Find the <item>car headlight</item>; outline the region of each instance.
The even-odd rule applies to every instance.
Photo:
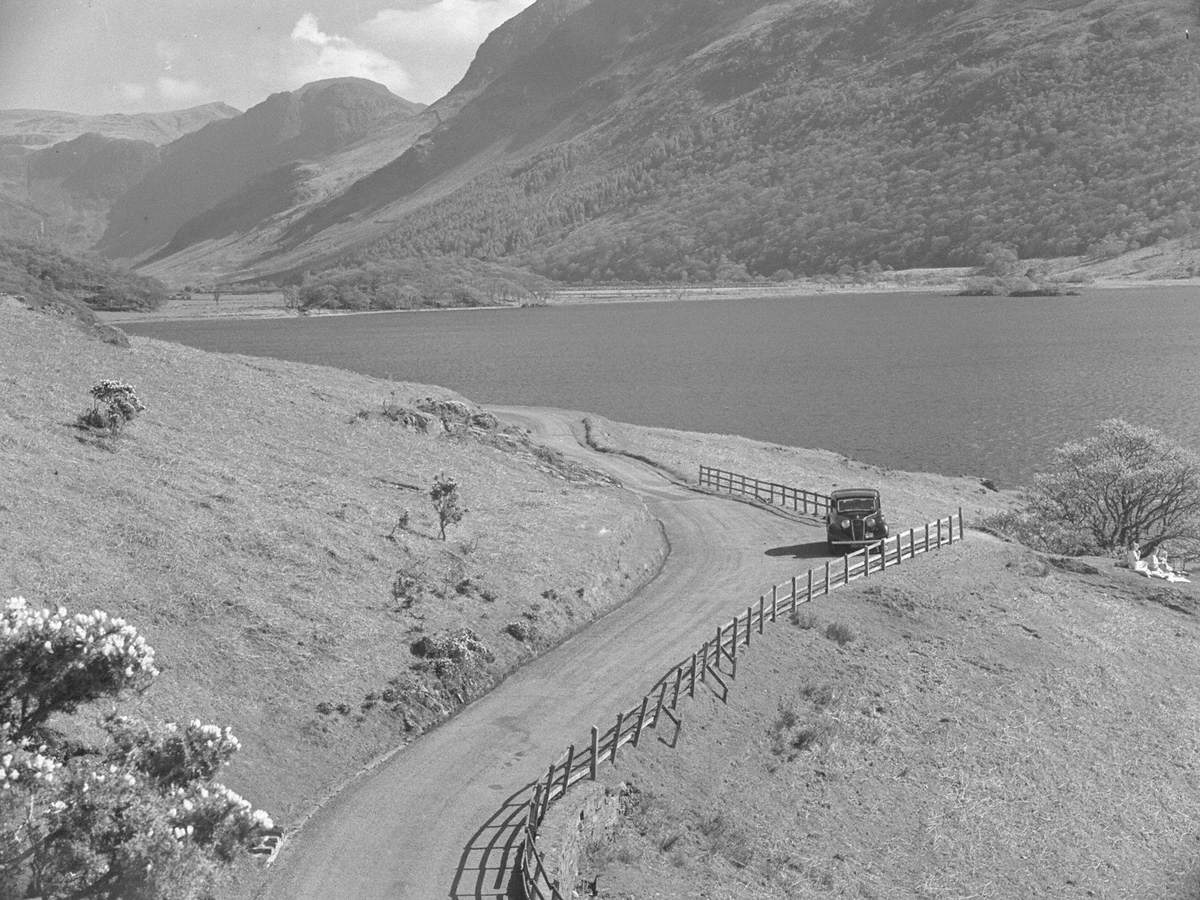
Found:
[[[875,524],[875,519],[870,517],[865,519],[864,523],[867,528],[874,528]]]
[[[838,525],[843,529],[848,529],[850,526],[850,519],[842,519]]]

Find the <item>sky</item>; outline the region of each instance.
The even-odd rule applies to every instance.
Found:
[[[478,47],[490,31],[529,5],[531,0],[181,0],[0,0],[0,109],[31,108],[90,114],[156,112],[222,101],[244,110],[269,96],[325,77],[358,76],[380,82],[405,99],[429,104],[447,92],[464,74]]]

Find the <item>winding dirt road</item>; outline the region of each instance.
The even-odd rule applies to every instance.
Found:
[[[675,484],[654,468],[629,458],[596,452],[580,444],[582,414],[547,409],[511,408],[494,411],[505,421],[530,428],[542,442],[619,478],[626,488],[640,495],[664,527],[671,549],[662,571],[633,598],[559,646],[521,668],[497,688],[342,790],[288,840],[272,868],[272,879],[261,896],[275,900],[428,900],[505,897],[503,870],[508,863],[520,809],[512,800],[571,743],[585,740],[593,723],[606,723],[639,696],[673,663],[704,641],[716,625],[744,608],[763,590],[813,563],[779,549],[822,540],[822,530],[743,502],[701,494]]]

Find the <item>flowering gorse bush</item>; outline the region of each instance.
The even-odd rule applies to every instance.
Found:
[[[72,711],[85,701],[148,685],[157,674],[153,651],[132,626],[101,611],[72,616],[63,609],[37,609],[22,598],[11,598],[0,616],[0,896],[163,898],[185,900],[207,895],[218,867],[260,842],[274,828],[271,817],[213,778],[241,746],[229,728],[193,720],[186,724],[156,722],[110,713],[101,722],[108,741],[96,747],[55,746],[52,733],[41,728],[49,714]]]
[[[0,723],[0,791],[9,791],[39,782],[46,783],[53,783],[55,771],[60,768],[60,764],[47,753],[47,747],[43,744],[36,747],[31,739],[17,737],[10,722]]]
[[[227,765],[241,744],[228,727],[206,724],[194,719],[185,726],[170,722],[153,725],[138,719],[112,715],[105,720],[106,728],[118,753],[166,789],[213,777],[221,767]]]
[[[13,722],[15,734],[27,737],[53,713],[73,711],[79,704],[107,695],[116,695],[126,689],[143,689],[159,673],[154,663],[154,651],[133,626],[98,609],[88,614],[69,615],[65,609],[35,608],[22,597],[9,598],[0,614],[0,720]]]
[[[106,379],[99,382],[90,389],[93,400],[92,409],[80,416],[80,423],[90,427],[107,429],[114,434],[146,408],[138,396],[133,386],[117,380]]]

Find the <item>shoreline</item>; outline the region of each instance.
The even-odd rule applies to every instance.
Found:
[[[684,287],[640,286],[565,288],[535,302],[386,310],[318,310],[301,315],[283,306],[281,292],[227,296],[223,304],[210,299],[168,300],[161,309],[150,312],[96,312],[98,321],[107,325],[228,320],[291,319],[390,313],[435,313],[506,309],[513,310],[557,306],[602,305],[623,303],[702,302],[716,300],[747,300],[788,297],[811,297],[841,294],[896,294],[923,293],[956,296],[970,270],[907,270],[907,278],[851,284],[833,284],[808,280],[758,285],[692,285]],[[1177,279],[1122,278],[1108,276],[1085,283],[1063,285],[1071,290],[1155,289],[1159,288],[1200,287],[1200,277]],[[996,301],[1055,299],[1041,297],[1029,298],[997,296]],[[267,297],[279,298],[277,302],[264,302]],[[243,298],[255,298],[247,302],[237,302]]]

